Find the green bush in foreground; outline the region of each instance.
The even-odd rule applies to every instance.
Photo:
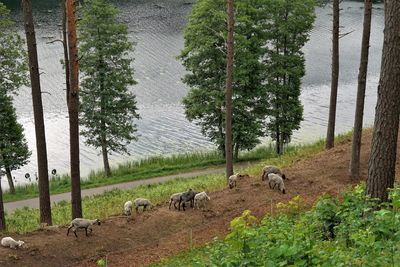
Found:
[[[336,198],[326,195],[322,195],[310,211],[298,213],[300,200],[299,198],[286,204],[278,203],[278,207],[283,211],[274,217],[267,215],[258,226],[249,211],[245,211],[242,216],[235,219],[231,222],[231,233],[223,240],[217,240],[204,247],[165,261],[158,265],[163,266],[175,266],[178,262],[180,266],[343,266],[400,266],[400,186],[390,192],[391,204],[385,203],[378,207],[374,201],[364,196],[364,185],[362,184]]]

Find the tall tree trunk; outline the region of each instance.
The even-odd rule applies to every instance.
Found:
[[[226,175],[227,179],[233,174],[232,135],[232,109],[233,81],[234,53],[234,0],[227,0],[227,9],[228,19],[227,28],[228,32],[227,37],[227,50],[226,81],[225,103],[226,111],[225,141],[226,171]]]
[[[279,127],[277,124],[276,129],[276,152],[279,156],[281,153],[281,136],[280,134]]]
[[[358,84],[356,106],[355,116],[352,145],[352,156],[350,164],[350,175],[352,180],[356,180],[359,176],[360,162],[360,154],[362,133],[363,121],[363,117],[365,94],[367,74],[368,64],[369,48],[370,32],[371,28],[372,0],[365,0],[364,7],[364,21],[362,38],[361,51],[360,63],[358,79]]]
[[[110,177],[111,175],[111,171],[108,158],[108,154],[107,147],[106,143],[102,141],[102,153],[104,166],[104,170],[107,177]]]
[[[0,231],[2,231],[6,229],[5,212],[4,210],[3,195],[1,184],[1,174],[0,177]]]
[[[400,1],[394,0],[387,0],[385,3],[385,19],[384,38],[382,54],[380,78],[378,89],[378,97],[377,101],[372,143],[369,164],[366,194],[374,198],[378,198],[382,201],[386,201],[388,197],[387,189],[394,186],[396,155],[399,126],[400,104],[399,106],[400,92],[400,30]]]
[[[15,189],[11,173],[11,169],[9,167],[5,167],[6,174],[10,190],[10,191],[11,194],[15,194]]]
[[[71,177],[71,191],[72,213],[72,218],[82,217],[81,191],[80,184],[80,170],[79,147],[79,120],[78,116],[79,108],[79,92],[78,59],[77,38],[76,31],[75,0],[66,0],[66,12],[68,31],[69,66],[70,78],[69,76],[70,88],[68,106],[69,114],[70,136],[70,155]]]
[[[69,102],[70,84],[70,78],[69,63],[68,46],[67,33],[67,29],[66,22],[67,24],[66,11],[66,5],[65,0],[63,0],[62,10],[63,10],[62,28],[63,44],[64,60],[65,74],[66,88],[66,92],[67,106]]]
[[[236,143],[234,147],[234,160],[237,161],[239,156],[239,145]]]
[[[335,127],[336,112],[337,96],[338,87],[339,71],[339,0],[333,0],[333,24],[332,47],[332,60],[331,91],[329,111],[329,115],[327,132],[326,143],[326,149],[330,149],[330,148],[334,147]]]
[[[34,27],[31,4],[31,0],[22,0],[22,6],[27,43],[29,60],[29,64],[32,92],[32,96],[35,126],[36,142],[39,178],[38,184],[39,188],[40,221],[42,223],[52,224],[51,209],[50,201],[49,184],[48,170],[47,153],[44,122],[39,72],[36,41]]]

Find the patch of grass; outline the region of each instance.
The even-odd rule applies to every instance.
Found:
[[[157,156],[148,158],[140,161],[133,161],[122,163],[112,169],[112,177],[106,177],[103,171],[93,171],[88,175],[87,179],[82,179],[81,184],[81,189],[88,189],[108,185],[138,180],[146,179],[159,176],[170,175],[193,170],[204,169],[208,167],[222,165],[225,161],[218,151],[210,151],[208,152],[199,152],[173,155],[166,157]],[[11,194],[6,191],[3,195],[4,202],[9,202],[37,197],[39,193],[38,187],[36,183],[20,186],[16,186],[16,194]],[[238,162],[249,161],[257,161],[268,158],[275,157],[276,155],[272,146],[262,146],[248,152],[241,153]],[[57,176],[50,180],[50,194],[56,194],[69,192],[71,187],[69,175]]]
[[[85,197],[82,201],[84,217],[105,219],[111,215],[122,213],[123,203],[127,200],[142,197],[147,198],[155,204],[166,202],[172,193],[184,191],[190,188],[200,191],[205,190],[212,191],[226,187],[226,180],[223,174],[215,174],[213,175],[202,176],[191,178],[180,178],[158,184],[141,186],[127,190],[122,190],[116,189],[103,194],[90,197]],[[298,160],[308,158],[323,150],[324,145],[322,140],[312,144],[294,147],[290,148],[285,155],[278,157],[270,158],[242,170],[252,175],[259,175],[262,168],[265,164],[274,164],[281,167],[288,166]],[[26,233],[39,228],[39,209],[25,208],[15,210],[12,214],[6,214],[7,231],[11,232]],[[64,201],[53,204],[52,211],[53,223],[56,225],[64,225],[70,223],[71,209],[70,202]],[[349,139],[349,134],[337,137],[337,144]],[[60,179],[61,184],[64,179]]]

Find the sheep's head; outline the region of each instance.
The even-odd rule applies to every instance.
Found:
[[[101,225],[101,223],[99,219],[95,219],[95,220],[94,224]]]
[[[230,189],[232,189],[234,186],[234,181],[229,181],[229,185],[228,183]]]
[[[283,180],[287,179],[285,174],[282,174],[282,179],[285,179]]]
[[[22,247],[25,243],[24,241],[18,240],[17,243],[18,243],[18,247]]]

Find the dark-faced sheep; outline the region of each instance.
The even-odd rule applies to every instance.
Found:
[[[99,225],[101,224],[100,220],[96,219],[92,220],[80,218],[76,218],[72,220],[70,225],[67,231],[67,237],[69,234],[69,230],[70,232],[71,228],[77,238],[76,230],[80,228],[84,228],[85,230],[86,236],[88,236],[88,229],[89,229],[91,234],[92,230],[91,226],[96,224]]]
[[[278,167],[270,165],[268,165],[263,168],[261,177],[262,181],[267,180],[270,173],[278,174],[279,175],[284,179],[286,179],[286,177]]]
[[[182,204],[182,207],[185,212],[185,203],[190,201],[190,204],[192,208],[193,206],[194,198],[196,194],[192,189],[190,189],[186,192],[182,193],[182,195],[180,197],[178,208],[179,211]]]
[[[284,184],[283,179],[280,175],[272,173],[268,174],[268,182],[270,189],[275,189],[276,185],[278,189],[284,194],[286,193],[286,190]]]

